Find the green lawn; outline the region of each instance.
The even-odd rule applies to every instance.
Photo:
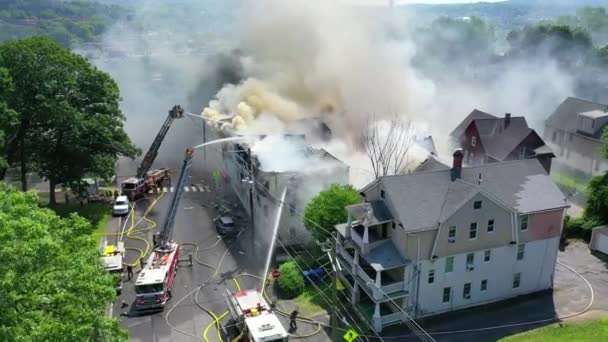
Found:
[[[588,180],[584,180],[579,178],[572,177],[568,175],[556,173],[552,173],[551,177],[556,184],[560,186],[564,190],[570,192],[577,191],[581,193],[586,193],[587,189]]]
[[[85,204],[82,206],[78,203],[71,203],[67,204],[59,204],[52,206],[48,206],[48,208],[52,209],[60,216],[65,217],[72,213],[76,213],[90,222],[94,229],[92,234],[102,234],[105,232],[105,228],[109,219],[111,206],[109,204],[101,203],[93,203]]]
[[[507,337],[500,340],[502,342],[534,342],[538,341],[555,342],[576,342],[599,341],[608,341],[608,317],[602,319],[578,323],[567,323],[555,324]]]
[[[311,285],[305,288],[304,292],[295,298],[293,300],[298,307],[301,316],[306,317],[313,317],[326,311],[321,305],[325,304],[323,299],[318,293]],[[330,295],[330,291],[327,289],[323,291],[326,296]]]

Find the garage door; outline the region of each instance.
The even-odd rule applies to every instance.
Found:
[[[608,236],[604,234],[600,234],[599,237],[597,245],[597,250],[603,253],[608,254]]]

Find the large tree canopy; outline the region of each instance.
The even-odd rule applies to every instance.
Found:
[[[39,208],[37,194],[19,192],[0,184],[0,261],[0,341],[126,341],[126,332],[119,327],[118,322],[105,316],[105,307],[115,299],[114,279],[106,273],[100,261],[96,239],[91,236],[92,227],[88,221],[75,215],[62,219],[50,210]]]
[[[115,163],[119,156],[135,157],[139,151],[131,142],[123,129],[124,117],[119,107],[120,96],[118,87],[109,75],[97,69],[81,56],[73,53],[46,37],[33,37],[27,39],[5,43],[0,46],[0,66],[7,70],[13,86],[4,97],[9,107],[17,113],[18,124],[11,138],[6,157],[10,163],[19,163],[22,170],[22,181],[25,189],[25,172],[30,168],[49,180],[51,187],[51,203],[54,203],[54,185],[61,183],[68,183],[77,181],[86,175],[105,177],[112,175]]]
[[[316,196],[310,200],[305,209],[304,214],[304,223],[306,228],[312,235],[316,239],[323,242],[330,236],[329,234],[334,231],[334,225],[341,223],[345,223],[347,219],[347,214],[345,206],[355,204],[360,202],[360,197],[358,192],[350,185],[342,185],[334,184],[322,191]]]

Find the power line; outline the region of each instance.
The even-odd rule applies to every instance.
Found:
[[[399,312],[401,312],[403,316],[401,320],[413,333],[423,341],[435,341],[411,316],[391,297],[378,287],[374,287],[377,289],[391,302],[393,309],[397,308]],[[261,186],[270,197],[277,202],[287,206],[289,209],[317,227],[328,233],[332,238],[334,244],[337,244],[337,238],[333,237],[333,234],[323,227],[311,220],[306,218],[302,212],[298,211],[289,204],[276,197],[270,190],[270,189],[263,184],[252,175],[250,170],[248,170],[238,163],[235,164],[243,171],[248,174],[250,179]],[[237,153],[237,157],[241,159],[244,163],[248,162],[241,158]],[[419,277],[418,273],[415,277]]]

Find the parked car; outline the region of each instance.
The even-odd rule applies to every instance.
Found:
[[[129,212],[129,201],[127,197],[128,196],[118,196],[114,202],[112,210],[112,214],[115,216],[127,215]]]
[[[220,235],[227,236],[234,236],[238,234],[238,230],[231,216],[220,216],[216,218],[215,217],[214,222],[217,230]]]

